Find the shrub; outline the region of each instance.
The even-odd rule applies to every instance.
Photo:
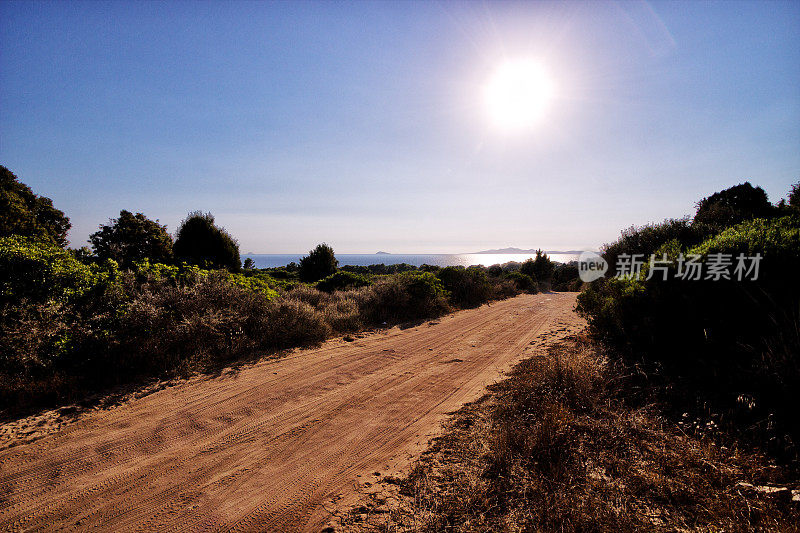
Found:
[[[228,280],[234,285],[249,291],[261,293],[270,300],[278,296],[277,292],[273,287],[280,284],[266,274],[246,275],[239,273],[228,273]]]
[[[579,271],[578,271],[577,263],[561,264],[556,265],[553,275],[553,290],[560,291],[572,291],[576,290],[576,287],[580,287]]]
[[[362,311],[367,322],[376,324],[389,323],[396,323],[414,319],[438,316],[448,311],[447,294],[440,280],[431,273],[426,272],[420,273],[405,273],[377,281],[365,291],[361,305]]]
[[[592,332],[632,363],[639,364],[671,381],[676,380],[710,402],[730,408],[731,399],[743,394],[754,397],[757,407],[745,414],[750,420],[739,424],[744,427],[752,426],[756,417],[777,416],[780,426],[791,432],[796,442],[800,436],[800,426],[789,423],[792,418],[783,399],[788,392],[785,383],[800,383],[799,363],[788,364],[781,345],[786,343],[786,333],[796,328],[800,295],[800,280],[795,276],[800,268],[800,216],[790,216],[773,220],[755,219],[732,227],[683,252],[702,254],[719,253],[752,255],[759,252],[763,257],[758,280],[683,281],[674,279],[631,280],[605,279],[596,281],[578,297],[578,310],[587,317]],[[677,405],[694,397],[690,395],[670,401]],[[674,254],[676,242],[664,246]]]
[[[465,308],[478,306],[489,300],[491,291],[486,274],[484,270],[472,268],[466,269],[463,267],[452,266],[440,269],[436,274],[445,290],[449,291],[450,297],[450,302],[456,306]]]
[[[135,263],[147,259],[155,263],[171,263],[173,242],[171,237],[167,232],[165,226],[149,219],[141,213],[134,214],[125,210],[121,210],[119,218],[110,220],[108,225],[101,226],[99,230],[89,237],[95,254],[100,260],[113,259],[124,268],[129,268]]]
[[[609,272],[612,276],[617,268],[617,258],[623,254],[633,255],[638,254],[647,259],[668,241],[676,240],[684,246],[691,246],[701,241],[702,235],[697,228],[692,226],[688,218],[681,219],[669,219],[657,224],[650,224],[638,227],[632,226],[622,231],[619,239],[611,244],[605,244],[601,249],[601,254],[608,263],[609,267]]]
[[[34,194],[30,188],[18,180],[17,176],[4,166],[0,166],[0,237],[5,237],[13,235],[21,235],[39,240],[50,241],[62,247],[67,244],[67,233],[71,226],[69,219],[63,212],[53,207],[52,199]]]
[[[260,346],[268,348],[286,348],[318,344],[326,339],[331,333],[331,328],[325,321],[323,315],[315,311],[313,307],[306,303],[289,299],[278,299],[268,310],[263,320],[259,320],[259,324],[263,324],[263,329],[259,330]]]
[[[308,282],[314,282],[324,278],[335,273],[338,266],[338,260],[336,260],[333,249],[328,244],[321,243],[307,255],[300,260],[299,271],[300,280]]]
[[[697,202],[697,210],[692,225],[703,226],[714,232],[721,231],[726,228],[750,219],[770,216],[774,208],[769,202],[765,191],[760,187],[753,187],[748,181],[713,194]]]
[[[233,271],[239,271],[241,267],[238,242],[224,229],[215,225],[215,220],[212,214],[196,211],[189,214],[181,223],[178,229],[173,249],[177,259],[206,268],[223,268]]]
[[[506,279],[513,283],[518,290],[534,294],[539,291],[538,290],[536,282],[528,275],[521,272],[512,272],[504,275],[505,279]]]
[[[53,301],[65,302],[72,298],[82,295],[92,289],[99,281],[97,270],[80,262],[69,252],[50,241],[43,241],[31,237],[12,236],[0,238],[0,271],[5,272],[0,282],[0,301],[5,305],[19,306],[24,299],[32,303],[47,303]]]
[[[331,292],[348,288],[355,288],[367,286],[371,284],[370,280],[364,276],[345,271],[339,271],[317,282],[316,289],[326,292]]]

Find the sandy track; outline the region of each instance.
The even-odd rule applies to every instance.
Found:
[[[298,351],[283,359],[264,362],[211,379],[196,380],[164,390],[107,411],[93,413],[60,431],[34,442],[0,451],[0,530],[102,529],[115,531],[208,530],[256,531],[319,530],[327,521],[334,501],[352,497],[358,484],[376,480],[375,472],[399,472],[434,432],[446,413],[473,399],[512,364],[551,341],[578,329],[582,324],[572,311],[576,295],[564,293],[524,296],[465,311],[405,331],[395,328],[349,342],[332,340],[317,349]]]

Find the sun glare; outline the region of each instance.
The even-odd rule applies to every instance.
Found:
[[[486,101],[490,119],[500,130],[512,132],[524,131],[533,127],[539,120],[553,96],[554,88],[552,80],[542,65],[532,60],[517,60],[504,63],[494,72],[486,87]]]

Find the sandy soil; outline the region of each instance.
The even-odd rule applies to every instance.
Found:
[[[24,442],[0,452],[0,530],[170,530],[321,531],[335,510],[353,501],[362,489],[404,469],[436,431],[447,413],[474,399],[514,363],[547,344],[583,327],[573,310],[575,294],[553,293],[523,296],[455,314],[405,330],[395,328],[358,338],[353,343],[337,338],[316,349],[297,351],[282,359],[265,361],[218,377],[192,380],[130,401],[113,409],[93,412],[33,442]]]

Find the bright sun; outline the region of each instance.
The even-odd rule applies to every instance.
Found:
[[[552,81],[541,64],[530,60],[517,60],[504,63],[494,72],[486,87],[486,101],[490,118],[502,131],[515,132],[529,129],[537,123],[553,96],[554,88]]]

